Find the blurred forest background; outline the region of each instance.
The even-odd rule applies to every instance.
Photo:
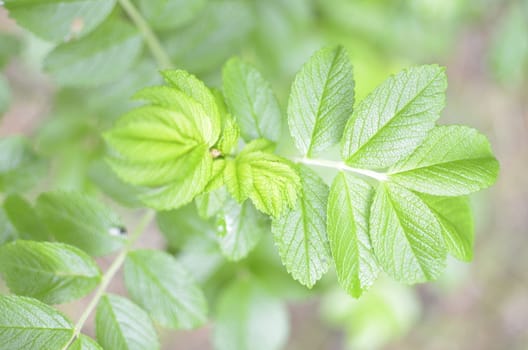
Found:
[[[271,82],[284,109],[293,75],[316,49],[329,44],[343,44],[353,60],[357,102],[389,75],[413,64],[436,63],[446,66],[449,80],[447,107],[439,122],[467,124],[480,130],[489,137],[501,166],[499,181],[493,188],[473,197],[476,234],[474,261],[468,264],[452,260],[440,281],[410,288],[381,278],[360,300],[351,299],[339,289],[331,272],[310,292],[290,280],[276,259],[271,265],[268,260],[275,250],[263,242],[249,260],[253,269],[277,269],[276,275],[266,275],[281,297],[287,299],[291,331],[287,350],[396,349],[519,349],[528,349],[528,143],[528,0],[182,0],[189,11],[174,11],[152,21],[175,66],[196,74],[211,86],[220,86],[221,65],[231,56],[238,55],[255,64]],[[0,115],[4,112],[0,126],[0,138],[23,135],[29,140],[23,180],[0,184],[1,191],[21,190],[28,181],[39,184],[28,196],[50,188],[68,188],[109,195],[113,201],[135,206],[128,189],[115,178],[101,160],[105,150],[99,135],[122,113],[134,105],[129,98],[137,89],[158,82],[157,68],[147,49],[117,54],[100,68],[114,74],[113,80],[83,85],[82,81],[95,67],[79,67],[77,72],[62,70],[44,59],[54,46],[17,26],[4,8],[0,6]],[[163,238],[153,226],[141,244],[159,247],[167,245],[192,267],[213,301],[235,268],[225,263],[211,247],[200,246],[194,250],[180,247],[179,236]],[[162,333],[164,349],[211,349],[211,325],[195,331]],[[81,308],[73,304],[62,308],[75,319]],[[134,222],[134,211],[120,209],[125,219]],[[4,214],[0,213],[3,234],[9,230]],[[72,83],[72,73],[78,73],[80,84]],[[127,18],[116,6],[113,15]],[[196,246],[192,239],[187,239],[185,247]],[[160,217],[158,225],[171,224]],[[118,291],[122,288],[117,282],[111,289]]]

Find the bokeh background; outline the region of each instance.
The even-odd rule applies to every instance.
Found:
[[[467,124],[480,130],[489,137],[502,168],[496,186],[472,197],[476,227],[475,260],[468,264],[450,260],[444,275],[436,282],[409,288],[382,278],[358,301],[340,291],[331,272],[311,293],[284,278],[280,272],[267,282],[276,285],[287,301],[290,323],[288,350],[401,349],[505,349],[520,350],[528,348],[528,0],[203,0],[196,13],[169,30],[159,29],[159,34],[175,65],[196,74],[212,86],[220,86],[221,66],[231,55],[238,55],[255,64],[271,82],[283,107],[286,103],[290,84],[295,73],[317,48],[331,44],[343,44],[351,55],[356,81],[356,102],[362,98],[389,75],[413,64],[437,63],[446,66],[449,81],[447,106],[439,122]],[[4,8],[0,8],[0,114],[5,110],[0,126],[0,137],[26,135],[38,159],[44,159],[46,166],[39,164],[26,170],[40,176],[36,192],[51,188],[67,188],[111,195],[126,202],[101,160],[103,147],[99,135],[117,116],[131,107],[129,97],[134,91],[157,81],[156,66],[146,49],[131,69],[114,82],[90,88],[65,88],[43,69],[43,59],[53,46],[18,27]],[[214,307],[215,296],[232,274],[224,271],[237,267],[223,267],[218,255],[201,247],[201,258],[178,255],[195,267],[206,260],[208,267],[200,267]],[[166,332],[162,334],[164,349],[211,349],[211,334],[213,325],[189,332]],[[171,248],[171,239],[160,235],[158,228],[153,226],[141,245]],[[75,319],[82,306],[73,303],[62,308]],[[274,255],[273,249],[260,247],[252,264],[261,256]],[[123,216],[134,223],[134,212],[121,208]],[[111,289],[119,292],[122,288],[118,280]],[[101,259],[103,267],[111,259]]]

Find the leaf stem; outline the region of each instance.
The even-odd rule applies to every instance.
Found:
[[[158,38],[150,26],[138,10],[130,0],[118,0],[118,2],[142,34],[148,47],[161,69],[165,69],[172,68],[173,66],[167,53],[162,46]]]
[[[74,332],[71,337],[62,350],[67,350],[79,336],[85,323],[90,315],[97,306],[102,296],[103,296],[111,282],[125,261],[127,255],[137,240],[153,219],[156,211],[148,210],[141,219],[133,232],[132,232],[128,241],[122,250],[112,263],[103,276],[100,284],[89,304],[80,317],[74,328]]]
[[[296,157],[291,159],[297,163],[308,165],[330,168],[335,169],[341,171],[347,171],[373,178],[379,181],[388,181],[388,176],[387,174],[374,171],[366,169],[354,168],[347,165],[343,162],[331,161],[330,160],[303,158]]]

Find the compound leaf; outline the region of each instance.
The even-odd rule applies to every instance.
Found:
[[[413,151],[426,137],[429,130],[433,128],[445,103],[445,93],[447,82],[444,69],[435,65],[429,65],[410,68],[390,77],[370,94],[356,107],[352,116],[347,123],[343,134],[342,145],[342,157],[350,165],[378,169],[389,167]]]
[[[326,215],[328,192],[328,188],[320,178],[308,168],[300,167],[301,191],[296,207],[288,209],[285,213],[272,221],[272,231],[274,235],[275,242],[278,247],[280,256],[289,273],[302,284],[310,288],[316,283],[328,269],[330,257],[326,228]]]
[[[237,58],[232,58],[225,65],[223,69],[223,87],[227,105],[239,124],[242,136],[247,141],[259,138],[265,138],[276,142],[280,139],[282,119],[280,107],[270,85],[256,68],[244,62]]]
[[[26,297],[12,296],[6,296],[2,295],[0,298],[0,323],[0,343],[2,348],[12,350],[43,349],[62,349],[68,342],[74,331],[73,326],[70,321],[55,309],[37,300]]]
[[[97,340],[105,349],[128,350],[155,350],[160,348],[156,332],[151,320],[146,312],[138,306],[126,298],[120,296],[108,294],[102,297],[98,305],[96,315],[96,328]]]
[[[97,286],[101,278],[100,270],[92,259],[84,252],[72,246],[60,243],[26,241],[18,240],[0,247],[0,270],[8,286],[13,293],[38,299],[49,304],[59,304],[83,297]]]
[[[331,187],[328,202],[328,215],[327,219],[328,237],[332,254],[335,264],[339,283],[348,293],[355,297],[359,297],[375,280],[379,269],[373,253],[369,235],[369,213],[374,193],[372,187],[364,181],[346,173],[340,172],[336,177]]]
[[[129,254],[126,261],[124,270],[126,287],[132,299],[146,310],[156,322],[168,328],[185,329],[198,327],[206,322],[207,304],[203,293],[195,283],[189,273],[171,256],[164,252],[151,250],[136,250]]]
[[[114,212],[94,198],[80,193],[72,192],[55,191],[41,194],[36,202],[36,209],[49,232],[59,241],[78,247],[93,256],[100,256],[108,254],[123,246],[125,238],[119,235],[123,230],[123,225],[120,219]]]
[[[444,266],[446,257],[446,250],[438,220],[425,203],[415,194],[395,184],[379,184],[371,207],[370,218],[370,235],[373,249],[379,263],[386,273],[398,281],[410,284],[436,279]]]
[[[318,153],[339,142],[347,119],[351,116],[354,99],[354,84],[351,64],[346,51],[342,46],[327,48],[317,51],[296,76],[292,86],[288,107],[288,121],[290,132],[299,151],[304,155],[311,156]]]
[[[468,194],[490,186],[494,183],[498,174],[499,165],[492,153],[490,145],[486,137],[475,130],[464,126],[453,125],[449,126],[438,126],[431,130],[426,139],[415,151],[406,158],[394,165],[390,170],[390,180],[415,191],[444,196],[458,196]]]

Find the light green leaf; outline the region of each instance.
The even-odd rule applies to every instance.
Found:
[[[155,29],[162,30],[177,28],[193,19],[203,8],[208,0],[194,0],[190,1],[186,0],[140,0],[139,5],[141,12]]]
[[[86,295],[97,286],[100,281],[101,275],[99,269],[93,260],[82,251],[74,247],[59,243],[26,241],[18,240],[0,247],[0,270],[10,290],[16,294],[35,298],[49,304],[59,304],[78,299]]]
[[[431,130],[426,139],[415,151],[406,158],[394,165],[390,170],[390,180],[410,189],[435,195],[454,196],[465,195],[489,187],[495,182],[499,169],[499,165],[492,153],[490,145],[486,137],[475,130],[464,126],[454,125],[450,126],[438,126]]]
[[[129,254],[126,261],[124,270],[126,287],[132,299],[146,310],[156,322],[167,328],[187,329],[197,327],[207,322],[207,304],[203,293],[194,282],[191,275],[171,256],[161,251],[147,250],[136,250]]]
[[[81,334],[77,339],[68,349],[71,350],[103,350],[103,348],[92,339],[89,337]]]
[[[7,111],[11,101],[11,95],[9,87],[8,82],[3,75],[0,74],[0,118]]]
[[[224,123],[221,137],[218,142],[217,146],[223,155],[228,155],[237,149],[240,133],[240,129],[235,119],[231,115],[227,115],[224,119]]]
[[[468,197],[445,197],[433,196],[425,194],[417,194],[428,206],[439,221],[444,239],[446,245],[449,253],[458,259],[464,261],[469,261],[473,259],[474,228],[472,211]]]
[[[377,169],[389,167],[413,151],[426,137],[429,130],[433,128],[445,103],[445,93],[447,82],[444,69],[435,65],[429,65],[410,68],[390,77],[370,94],[356,107],[352,116],[347,123],[343,134],[342,145],[342,155],[344,160],[351,165]]]
[[[377,190],[371,207],[370,218],[370,235],[373,249],[379,263],[386,273],[396,280],[409,284],[417,283],[435,279],[444,268],[446,256],[446,250],[438,220],[428,207],[418,196],[398,185],[380,184]]]
[[[199,214],[203,219],[207,219],[212,217],[216,215],[224,206],[229,197],[229,194],[225,186],[219,188],[210,192],[201,194],[195,198],[195,203]]]
[[[105,349],[126,350],[152,350],[159,349],[160,347],[156,332],[151,320],[145,311],[129,300],[123,297],[115,295],[106,295],[101,298],[97,308],[96,319],[96,326],[97,340]]]
[[[43,224],[35,209],[21,196],[14,194],[9,196],[5,199],[4,206],[6,214],[10,221],[16,229],[19,237],[23,239],[28,239],[40,241],[49,240],[50,235],[46,228]]]
[[[219,242],[222,253],[230,260],[236,261],[245,258],[255,247],[263,236],[269,232],[269,224],[267,219],[264,215],[257,211],[253,205],[249,201],[239,204],[233,200],[229,200],[224,205],[223,209],[218,216],[217,222],[219,229]]]
[[[3,349],[16,350],[22,350],[35,349],[50,350],[61,349],[66,345],[73,334],[73,326],[67,318],[53,308],[37,300],[25,297],[11,296],[0,296],[0,344]]]
[[[163,46],[177,65],[196,74],[213,72],[221,66],[229,57],[238,52],[249,37],[254,26],[252,5],[243,0],[217,0],[210,2],[200,14],[192,23],[176,31],[168,32],[162,39]]]
[[[226,165],[223,176],[226,187],[231,195],[240,203],[247,199],[252,188],[253,181],[251,167],[249,163],[231,159],[226,159]]]
[[[375,282],[379,269],[373,253],[369,235],[369,213],[374,193],[372,187],[364,181],[346,173],[340,172],[336,177],[331,187],[328,202],[328,216],[327,221],[328,237],[333,258],[335,262],[336,270],[339,282],[343,289],[353,296],[358,297]]]
[[[311,156],[320,153],[340,141],[346,121],[351,116],[354,99],[354,82],[352,72],[352,66],[346,50],[342,47],[338,47],[326,48],[316,52],[297,74],[293,83],[288,104],[288,125],[296,146],[303,155]]]
[[[44,176],[46,169],[46,163],[30,148],[29,143],[26,139],[20,136],[12,136],[0,139],[0,192],[9,193],[18,193],[26,191],[35,185]]]
[[[43,39],[57,42],[64,41],[87,34],[100,24],[111,12],[115,4],[115,0],[4,0],[5,6],[8,11],[10,17],[17,21],[19,25],[27,29]]]
[[[280,139],[282,120],[280,106],[269,84],[257,69],[237,58],[232,58],[224,65],[223,72],[223,87],[226,100],[229,109],[238,122],[243,138],[247,141],[259,138],[265,138],[276,142]]]
[[[44,69],[51,74],[60,85],[77,86],[95,86],[113,81],[123,75],[131,68],[141,52],[142,40],[136,29],[125,22],[117,19],[109,19],[93,32],[83,38],[59,45],[47,56],[44,62]]]
[[[105,133],[105,139],[115,152],[109,159],[109,163],[120,178],[129,183],[149,187],[150,191],[142,196],[143,201],[149,206],[159,210],[164,210],[179,207],[189,202],[198,194],[202,192],[211,179],[213,163],[209,149],[216,141],[220,131],[211,117],[207,115],[201,104],[181,91],[167,86],[161,86],[142,90],[137,96],[150,101],[154,105],[137,108],[120,118],[113,129]]]
[[[282,215],[272,221],[272,231],[282,261],[289,273],[302,284],[310,288],[317,282],[327,270],[331,259],[326,230],[326,213],[329,188],[315,173],[304,167],[300,167],[301,191],[298,202],[295,208],[289,209]]]
[[[17,238],[17,235],[16,230],[13,226],[8,217],[3,206],[0,206],[0,246],[4,244]]]
[[[217,310],[215,327],[213,337],[213,342],[216,350],[280,350],[286,345],[289,331],[289,326],[287,309],[283,303],[269,294],[259,281],[251,279],[237,280],[225,290],[220,297]]]
[[[59,241],[78,247],[93,256],[100,256],[108,254],[123,246],[125,238],[120,236],[123,226],[122,222],[114,212],[94,198],[80,193],[56,191],[40,194],[36,204],[36,209],[49,232]]]

